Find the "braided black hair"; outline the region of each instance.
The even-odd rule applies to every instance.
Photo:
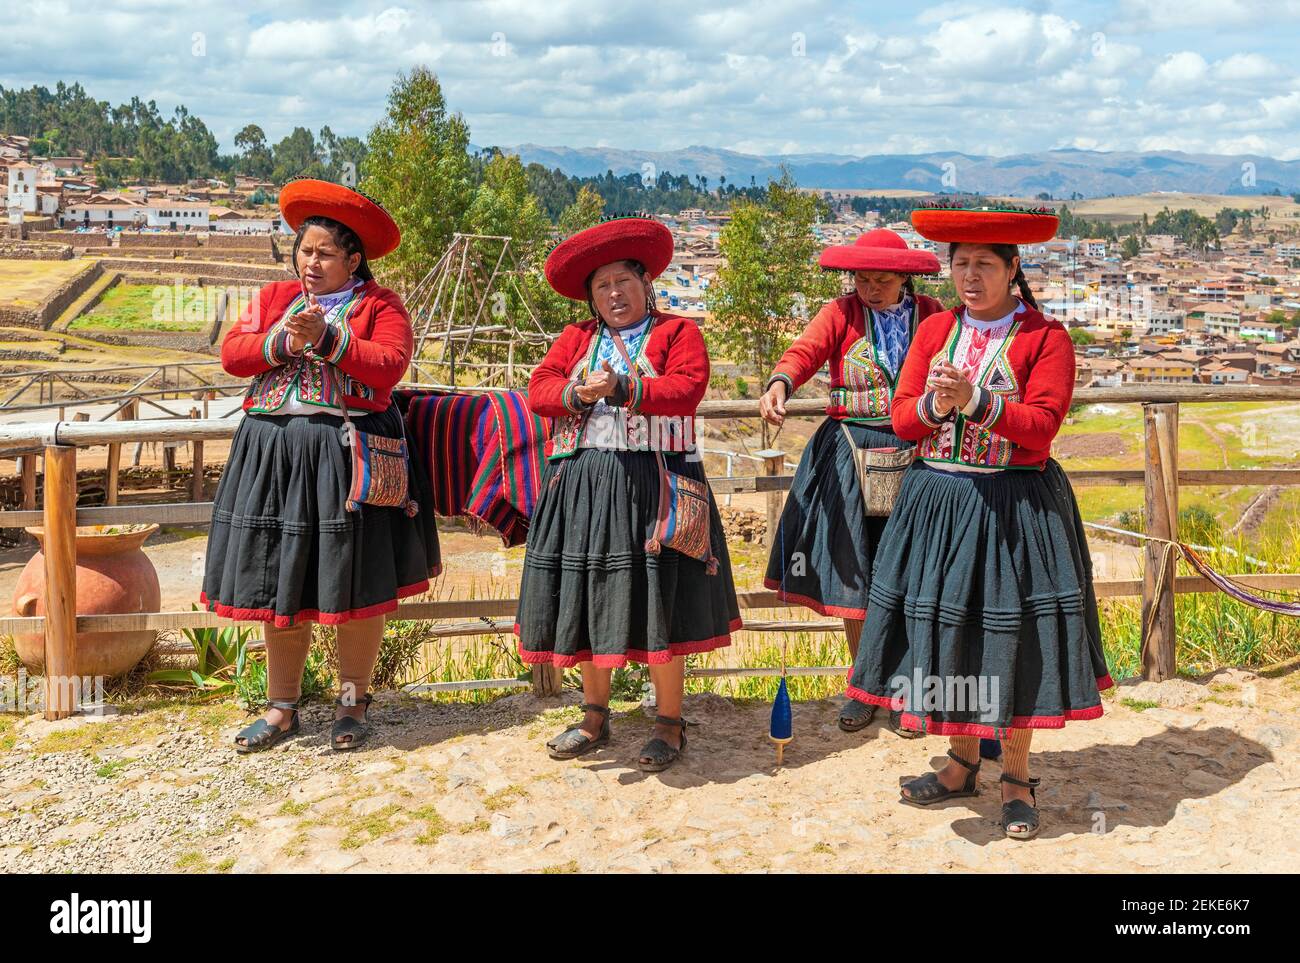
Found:
[[[307,229],[314,226],[328,230],[345,255],[360,254],[360,260],[354,273],[356,277],[363,281],[373,281],[373,274],[369,265],[363,245],[358,235],[348,226],[334,219],[322,216],[313,216],[305,219],[299,226],[292,251],[292,265],[295,276],[299,276],[297,258],[300,246]]]
[[[1022,269],[1018,264],[1012,283],[1017,286],[1021,300],[1037,311],[1039,307]],[[1009,267],[1019,255],[1018,246],[1013,244],[996,243],[987,245],[993,253]],[[949,257],[950,267],[956,251],[961,243],[955,242],[949,245]]]

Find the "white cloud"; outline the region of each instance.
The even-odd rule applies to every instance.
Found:
[[[1227,81],[1275,80],[1284,72],[1268,58],[1252,53],[1233,55],[1215,64],[1213,73],[1217,80]]]
[[[1154,71],[1150,85],[1153,90],[1159,93],[1181,94],[1202,84],[1208,74],[1208,64],[1200,54],[1192,51],[1182,51],[1166,58]]]
[[[204,119],[230,151],[234,133],[249,121],[261,124],[273,142],[297,125],[362,135],[381,117],[395,74],[425,63],[439,74],[450,108],[465,114],[476,144],[610,144],[659,150],[702,143],[765,152],[911,153],[939,149],[1006,154],[1069,145],[1131,150],[1148,143],[1199,151],[1237,142],[1279,156],[1300,152],[1300,99],[1295,70],[1270,44],[1276,35],[1227,51],[1189,35],[1185,29],[1223,10],[1221,24],[1248,24],[1264,10],[1274,25],[1300,7],[1300,0],[1261,5],[1240,0],[1102,0],[1082,7],[1011,1],[850,6],[834,0],[789,4],[781,0],[662,0],[654,5],[593,4],[585,0],[484,0],[472,4],[393,0],[319,0],[311,7],[292,1],[257,16],[226,0],[196,0],[182,9],[159,0],[105,3],[93,18],[62,0],[32,0],[32,15],[9,22],[0,34],[0,83],[7,87],[78,81],[100,99],[156,98],[165,115],[179,102]],[[1150,36],[1114,26],[1163,19]],[[190,54],[194,31],[206,33],[206,57]],[[804,35],[804,57],[791,50],[795,32]]]
[[[1206,27],[1219,29],[1257,25],[1262,27],[1282,20],[1300,17],[1300,0],[1125,0],[1120,5],[1118,20],[1120,25],[1134,31],[1184,30],[1195,27]]]

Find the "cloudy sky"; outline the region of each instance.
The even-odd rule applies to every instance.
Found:
[[[1099,149],[1174,149],[1300,158],[1300,0],[1045,0],[1019,3],[700,0],[615,3],[586,0],[390,0],[249,5],[233,0],[103,0],[93,5],[67,0],[5,0],[0,45],[0,83],[6,87],[79,81],[98,99],[153,98],[165,114],[181,102],[207,122],[228,152],[243,124],[258,122],[273,141],[298,125],[363,135],[383,112],[387,92],[397,72],[422,63],[438,72],[451,107],[466,116],[475,143],[671,149],[700,144],[757,153],[904,153],[946,149],[998,155],[1063,147]]]

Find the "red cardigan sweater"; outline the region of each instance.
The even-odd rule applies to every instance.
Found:
[[[826,363],[830,362],[831,389],[826,415],[838,420],[889,423],[895,380],[879,361],[874,350],[874,332],[869,331],[863,304],[855,291],[826,303],[781,359],[768,382],[784,380],[790,397]],[[944,310],[940,301],[924,295],[916,295],[912,333],[914,338],[920,320]]]
[[[674,437],[664,437],[664,450],[682,450],[694,441],[693,416],[707,389],[710,369],[706,345],[695,321],[655,311],[652,326],[640,355],[634,360],[637,374],[620,376],[617,391],[605,401],[612,406],[627,408],[628,413],[649,416],[669,416],[680,425],[680,438],[676,425],[667,430]],[[563,457],[576,451],[588,406],[579,401],[574,388],[585,378],[599,324],[593,319],[566,326],[531,376],[528,391],[529,406],[536,415],[557,419],[553,438],[546,443],[547,458]]]
[[[331,362],[343,376],[339,379],[348,408],[370,411],[385,411],[390,403],[392,388],[403,378],[413,350],[413,333],[407,311],[398,295],[371,280],[364,283],[339,327],[327,326],[325,335],[309,356],[289,354],[287,331],[281,323],[303,293],[299,280],[289,279],[265,285],[224,337],[221,352],[222,366],[230,375],[255,378],[242,405],[244,410],[272,414],[284,404],[292,388],[305,403],[338,408],[337,398],[320,376],[321,360]]]
[[[940,418],[932,405],[934,393],[924,388],[930,371],[941,358],[951,358],[962,329],[953,310],[930,316],[919,328],[904,363],[895,395],[892,423],[899,438],[918,442],[917,458],[1002,468],[1041,468],[1049,458],[1052,443],[1069,408],[1075,380],[1075,357],[1072,342],[1063,324],[1025,306],[996,356],[987,364],[976,385],[976,407],[969,417],[955,410]]]

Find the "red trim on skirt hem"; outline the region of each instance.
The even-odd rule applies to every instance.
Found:
[[[291,615],[279,615],[272,609],[244,609],[211,602],[203,591],[199,599],[206,609],[222,617],[237,621],[257,621],[274,624],[276,628],[287,628],[307,622],[316,622],[322,625],[339,625],[349,621],[369,618],[393,611],[398,607],[398,600],[428,591],[430,584],[429,578],[420,582],[398,588],[393,599],[363,608],[334,613],[310,609],[302,610]],[[441,572],[441,565],[430,572],[430,578],[436,578]]]
[[[670,643],[668,649],[653,652],[637,649],[629,649],[624,653],[594,655],[589,648],[570,655],[559,654],[549,651],[530,651],[523,648],[522,640],[517,644],[520,659],[527,664],[552,664],[562,668],[569,668],[588,661],[601,668],[622,668],[630,661],[651,665],[666,664],[676,657],[710,651],[730,646],[730,634],[743,628],[743,619],[737,618],[729,623],[728,632],[709,639],[674,643]],[[514,635],[519,636],[519,627],[516,622],[512,630]]]
[[[766,588],[776,591],[778,598],[783,602],[792,603],[806,607],[820,615],[844,618],[860,621],[865,620],[866,614],[866,608],[855,608],[825,604],[812,598],[783,590],[780,581],[765,577],[763,583]]]
[[[903,728],[923,732],[928,735],[977,737],[996,739],[1001,737],[1007,729],[1061,729],[1068,722],[1092,720],[1103,716],[1103,707],[1100,703],[1092,707],[1068,710],[1061,715],[1047,716],[1013,716],[1009,726],[1001,728],[975,723],[932,722],[929,718],[903,711],[899,721]],[[884,696],[879,696],[849,685],[845,687],[847,696],[865,704],[887,707],[892,711],[902,710],[902,700]],[[1110,688],[1113,684],[1108,675],[1097,680],[1099,690]]]

